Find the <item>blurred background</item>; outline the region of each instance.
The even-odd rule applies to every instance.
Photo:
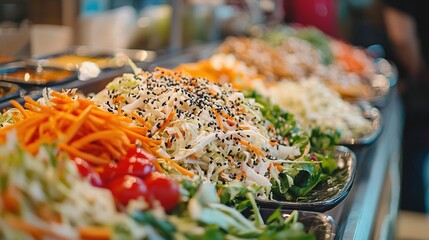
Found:
[[[254,25],[263,24],[274,25],[283,22],[292,22],[308,25],[313,25],[332,36],[347,40],[354,44],[368,46],[376,43],[385,46],[386,38],[381,11],[381,0],[366,0],[362,1],[350,0],[308,0],[304,1],[292,0],[185,0],[176,1],[158,0],[80,0],[76,1],[58,0],[0,0],[0,28],[2,37],[16,35],[32,35],[27,38],[30,53],[35,54],[55,52],[70,45],[80,45],[128,48],[139,48],[151,50],[165,49],[171,47],[186,47],[200,43],[219,40],[228,35],[237,35],[256,30]],[[16,43],[17,49],[25,47],[24,40]],[[5,46],[12,51],[12,47],[8,44],[0,44]]]

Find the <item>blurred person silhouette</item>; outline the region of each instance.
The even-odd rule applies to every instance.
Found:
[[[424,200],[426,194],[429,190],[425,183],[426,176],[429,176],[429,172],[425,167],[429,158],[429,73],[427,64],[429,61],[429,14],[428,10],[429,2],[416,0],[384,0],[384,6],[383,11],[386,29],[395,61],[398,66],[400,74],[400,79],[398,83],[400,92],[403,98],[405,113],[405,121],[402,145],[403,151],[401,190],[401,209],[420,212],[426,212],[429,199]]]

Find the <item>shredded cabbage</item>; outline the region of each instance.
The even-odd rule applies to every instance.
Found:
[[[264,186],[265,194],[270,191],[271,172],[266,170],[271,164],[273,160],[292,160],[300,156],[301,152],[298,147],[290,146],[288,142],[278,137],[269,127],[270,123],[265,120],[260,110],[260,105],[252,100],[246,99],[242,93],[233,90],[229,84],[222,85],[211,83],[203,78],[194,78],[182,73],[160,69],[150,73],[144,73],[140,75],[125,74],[117,78],[107,85],[106,89],[92,98],[100,107],[112,112],[117,112],[120,107],[123,114],[136,113],[153,127],[148,136],[162,141],[161,151],[176,162],[204,180],[209,180],[215,183],[224,183],[236,179],[241,179],[248,185]],[[173,110],[175,114],[165,128],[161,127]],[[275,141],[278,147],[274,147],[269,144],[271,140]],[[136,120],[134,124],[143,124]],[[174,168],[167,168],[174,172]]]

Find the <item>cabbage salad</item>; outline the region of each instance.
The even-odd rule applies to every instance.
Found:
[[[319,153],[312,151],[309,137],[303,132],[298,131],[291,118],[277,107],[271,123],[260,110],[270,105],[260,103],[253,98],[246,98],[243,93],[233,90],[229,84],[223,85],[212,83],[203,78],[195,78],[181,72],[175,72],[165,69],[158,69],[153,72],[143,72],[135,74],[126,74],[113,80],[105,89],[93,97],[93,101],[108,111],[132,116],[135,120],[133,124],[150,126],[149,137],[161,141],[159,152],[159,160],[166,172],[181,175],[183,168],[199,179],[221,185],[237,182],[252,189],[261,198],[293,201],[311,191],[319,182],[327,179],[337,168],[331,148]],[[279,134],[278,130],[281,126],[286,134]],[[295,177],[300,177],[300,182],[295,183]],[[278,123],[279,118],[284,120],[283,124]],[[302,181],[303,171],[306,178]]]
[[[345,101],[335,92],[330,89],[320,81],[316,76],[300,82],[287,81],[273,82],[265,82],[264,78],[258,77],[255,73],[255,68],[247,65],[231,54],[217,53],[206,60],[196,63],[180,65],[177,70],[184,70],[196,75],[203,75],[203,70],[208,72],[207,77],[214,82],[218,81],[213,77],[217,77],[223,82],[230,82],[233,86],[244,86],[240,90],[247,89],[255,89],[247,96],[255,99],[260,104],[265,105],[260,109],[264,116],[272,123],[276,123],[279,118],[276,116],[269,116],[277,112],[273,108],[278,106],[286,111],[292,113],[286,118],[291,118],[290,123],[294,121],[294,115],[300,125],[309,130],[311,136],[317,135],[312,144],[313,149],[318,150],[317,148],[322,141],[317,141],[322,137],[329,140],[328,146],[338,143],[337,139],[340,132],[342,139],[358,138],[366,135],[372,132],[372,122],[363,117],[363,113],[360,108]],[[247,79],[245,87],[242,83],[242,79]],[[267,100],[257,95],[262,95],[270,99]],[[291,125],[296,127],[296,123]],[[282,132],[290,132],[290,128],[289,130]],[[276,129],[280,128],[281,123]]]
[[[364,67],[359,67],[360,72],[350,71],[345,67],[343,61],[335,61],[331,47],[331,43],[337,43],[329,39],[317,30],[310,28],[305,28],[300,30],[295,30],[291,29],[285,30],[280,29],[267,32],[261,39],[253,38],[240,38],[228,37],[220,46],[218,51],[227,54],[232,54],[248,65],[256,68],[259,74],[264,75],[267,81],[271,82],[276,81],[290,80],[295,81],[304,81],[312,77],[316,77],[322,81],[334,90],[340,93],[344,98],[353,99],[367,99],[375,93],[370,83],[375,74],[374,65],[369,58],[365,59]],[[357,61],[346,59],[347,63],[358,65]]]
[[[106,189],[93,186],[88,179],[81,177],[76,166],[70,158],[51,145],[43,145],[35,156],[30,154],[21,148],[14,133],[10,133],[7,144],[0,146],[0,225],[0,239],[7,239],[193,239],[315,239],[315,235],[305,232],[303,224],[297,221],[297,212],[293,212],[290,217],[285,220],[278,210],[264,223],[255,204],[253,195],[247,195],[251,203],[254,214],[252,218],[246,218],[233,208],[228,207],[222,203],[216,192],[214,185],[207,183],[196,185],[183,183],[181,206],[177,208],[171,213],[165,213],[162,208],[156,207],[149,210],[143,210],[146,203],[143,199],[135,199],[124,209],[118,208],[110,191]]]
[[[355,138],[363,137],[369,134],[373,131],[372,121],[364,117],[363,110],[358,106],[345,101],[337,93],[333,91],[315,77],[307,80],[298,82],[286,81],[279,82],[271,85],[267,85],[262,82],[255,82],[255,88],[259,90],[262,95],[269,97],[271,101],[294,115],[299,123],[306,127],[319,127],[323,130],[328,129],[335,129],[341,132],[341,138],[345,140]]]

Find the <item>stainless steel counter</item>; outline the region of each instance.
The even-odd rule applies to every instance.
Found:
[[[358,159],[358,163],[357,172],[354,185],[348,197],[339,205],[326,213],[334,218],[337,224],[337,230],[336,239],[392,239],[394,235],[395,225],[399,203],[400,180],[399,165],[401,153],[401,141],[403,125],[403,116],[401,102],[395,89],[393,90],[388,97],[386,106],[381,109],[384,127],[383,131],[378,139],[373,145],[359,149],[354,149]]]

